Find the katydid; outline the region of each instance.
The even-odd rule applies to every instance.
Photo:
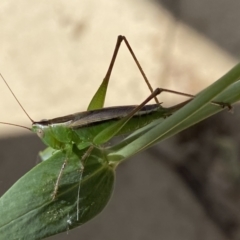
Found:
[[[56,182],[54,188],[52,196],[53,201],[57,197],[57,193],[62,174],[67,163],[68,159],[72,152],[73,147],[77,147],[79,150],[86,149],[85,153],[80,161],[81,175],[84,169],[84,162],[94,147],[99,147],[110,140],[114,137],[123,134],[132,132],[142,127],[159,118],[166,118],[185,105],[194,97],[193,95],[166,89],[158,88],[154,91],[151,86],[127,40],[124,36],[119,36],[115,48],[107,73],[103,81],[90,103],[86,112],[81,112],[69,115],[48,120],[37,121],[33,121],[24,109],[3,77],[2,78],[20,106],[32,122],[32,128],[26,128],[37,134],[46,145],[54,149],[62,151],[66,157],[61,168]],[[139,105],[137,106],[123,106],[103,108],[108,84],[118,51],[122,42],[124,41],[151,92],[148,98]],[[192,98],[184,102],[168,108],[163,108],[156,97],[162,91],[177,94]],[[225,103],[211,102],[213,104],[220,105],[218,106],[231,108],[231,106]],[[149,105],[145,105],[154,98],[157,103]],[[18,126],[20,125],[8,124]],[[8,123],[0,122],[6,124]]]

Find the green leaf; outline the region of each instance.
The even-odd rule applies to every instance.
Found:
[[[59,172],[65,159],[65,155],[60,151],[56,152],[52,157],[38,165],[29,172],[11,187],[11,189],[0,198],[0,239],[32,239],[41,239],[76,227],[88,221],[101,212],[108,202],[112,193],[115,177],[114,170],[114,166],[110,166],[104,156],[104,152],[96,148],[87,159],[81,180],[80,158],[85,151],[75,151],[69,159],[61,178],[56,199],[52,201],[52,195]],[[78,198],[79,184],[80,182],[80,198]]]

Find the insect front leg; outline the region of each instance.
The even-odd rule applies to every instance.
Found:
[[[55,184],[53,193],[52,194],[52,200],[55,200],[56,198],[59,186],[60,180],[62,176],[64,170],[67,164],[68,158],[66,158],[63,163],[57,178],[57,180]]]

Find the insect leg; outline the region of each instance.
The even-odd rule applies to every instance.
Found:
[[[197,96],[190,94],[176,91],[163,88],[160,88],[161,92],[166,92],[175,94],[188,97],[193,98],[194,98]],[[230,104],[222,102],[213,101],[209,102],[214,105],[215,105],[219,106],[223,108],[226,107],[230,110],[232,109],[232,106]]]
[[[123,36],[119,35],[117,39],[117,43],[116,43],[112,58],[106,74],[103,80],[103,81],[95,94],[92,99],[88,107],[88,110],[100,109],[103,108],[106,94],[107,89],[111,74],[117,55],[122,42],[123,41],[124,41],[134,60],[146,83],[151,93],[153,93],[153,89],[144,72],[132,49],[125,36]],[[156,103],[159,103],[158,99],[155,96],[154,100],[155,98]]]
[[[111,61],[107,72],[102,83],[92,99],[92,100],[89,105],[88,110],[92,110],[101,108],[103,107],[107,89],[111,74],[117,55],[122,41],[124,41],[139,70],[145,81],[151,93],[153,93],[153,89],[137,58],[130,45],[126,37],[121,35],[119,35],[117,39],[117,41]],[[189,97],[193,98],[196,96],[189,94],[180,92],[167,89],[161,88],[162,91]],[[217,105],[221,107],[226,107],[230,110],[232,109],[231,105],[227,103],[212,101],[211,100],[211,104]],[[155,101],[159,104],[157,97],[154,97]]]
[[[62,176],[65,166],[66,168],[68,158],[67,160],[67,158],[63,161],[65,162],[63,163],[57,178],[57,180],[55,184],[54,189],[52,196],[52,200],[55,200],[59,186],[60,180]]]
[[[80,172],[79,183],[78,189],[77,200],[77,221],[79,220],[79,216],[80,208],[79,209],[80,202],[80,198],[81,182],[82,178],[84,169],[84,163],[85,161],[88,157],[92,151],[94,147],[95,146],[90,146],[82,157],[81,160]]]
[[[126,37],[124,36],[119,36],[118,38],[122,39],[125,43],[134,60],[146,83],[151,93],[153,93],[153,89],[142,68],[133,51]],[[159,88],[161,89],[161,92],[167,92],[184,96],[194,98],[195,96],[195,95],[184,93],[167,89],[163,88]],[[211,104],[216,105],[217,105],[223,108],[226,107],[230,110],[232,109],[232,106],[230,104],[222,102],[211,101]],[[154,97],[156,103],[160,103],[159,102],[157,98],[158,97]]]

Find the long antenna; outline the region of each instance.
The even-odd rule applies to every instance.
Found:
[[[3,124],[12,126],[24,128],[28,130],[32,131],[31,128],[26,127],[21,125],[10,123],[4,122],[0,122],[0,124]]]
[[[34,123],[33,119],[32,119],[23,107],[22,105],[17,98],[11,89],[7,82],[4,78],[2,74],[0,72],[0,75],[3,80],[10,91],[15,99],[18,103],[19,105],[26,115],[30,120],[33,124]],[[17,126],[22,127],[24,127],[19,125],[13,124],[8,124],[9,125]],[[6,123],[1,122],[2,124],[6,124],[8,123]],[[26,128],[25,126],[24,128]],[[28,127],[27,129],[29,129]]]

